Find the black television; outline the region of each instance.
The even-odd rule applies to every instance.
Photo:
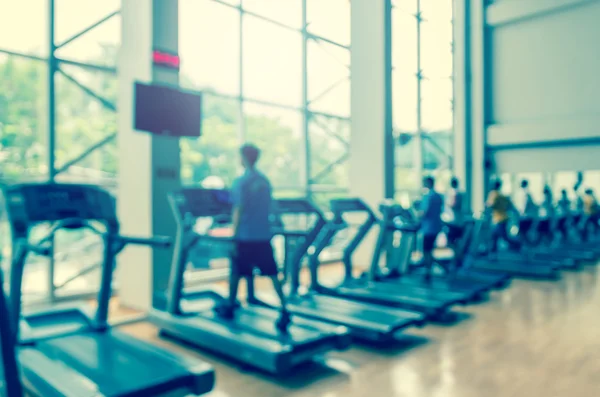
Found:
[[[175,88],[159,85],[137,83],[135,85],[134,104],[134,126],[136,130],[158,135],[177,137],[201,137],[202,115],[202,94],[187,92]]]

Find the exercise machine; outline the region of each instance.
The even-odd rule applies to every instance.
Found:
[[[460,236],[454,241],[450,242],[451,254],[440,253],[434,254],[434,260],[447,272],[447,276],[453,280],[459,280],[468,284],[475,283],[488,285],[493,289],[501,289],[506,287],[510,284],[511,276],[506,273],[474,269],[467,266],[470,248],[472,243],[475,226],[474,218],[465,216],[461,220],[460,225],[455,223],[451,226],[460,229]]]
[[[325,221],[322,212],[306,199],[280,199],[275,202],[274,211],[278,228],[277,232],[286,239],[286,250],[285,254],[289,275],[287,309],[294,315],[345,326],[356,339],[379,342],[392,340],[398,332],[410,327],[425,325],[425,316],[421,313],[357,302],[320,293],[318,288],[313,288],[315,281],[306,289],[300,285],[300,275],[305,259],[308,255],[311,269],[311,279],[315,279],[319,264],[314,261],[315,253],[307,254],[322,231]],[[271,294],[260,294],[260,300],[270,305],[277,305],[277,299]],[[284,222],[291,218],[293,222]]]
[[[438,291],[446,291],[450,294],[464,294],[469,301],[479,301],[483,299],[488,291],[494,287],[495,280],[466,280],[449,276],[450,270],[443,267],[445,275],[433,273],[434,268],[437,263],[433,261],[431,275],[428,270],[414,265],[412,260],[413,249],[419,228],[419,225],[412,213],[408,211],[398,204],[390,201],[384,203],[380,206],[381,218],[379,230],[379,236],[369,274],[370,280],[388,283],[393,285],[400,284],[427,288]],[[380,266],[380,258],[386,252],[385,268]],[[400,234],[399,238],[395,238],[395,234]]]
[[[396,307],[425,314],[430,320],[442,320],[447,318],[448,312],[453,305],[467,303],[470,299],[465,294],[434,290],[418,286],[404,285],[394,285],[370,280],[366,277],[355,278],[352,258],[354,253],[378,220],[372,211],[359,199],[351,199],[347,200],[333,200],[331,204],[333,214],[355,213],[363,215],[364,220],[359,226],[357,231],[344,250],[343,255],[344,271],[344,278],[338,286],[329,287],[319,282],[317,267],[319,258],[313,253],[311,257],[311,289],[322,294],[340,297],[346,299],[391,307]],[[324,231],[315,242],[315,252],[322,251],[331,241],[334,235],[341,229],[348,226],[342,217],[336,215],[327,225]]]
[[[558,216],[554,217],[544,216],[532,217],[534,216],[528,216],[523,218],[518,219],[518,232],[515,236],[523,247],[518,251],[500,251],[494,254],[499,259],[509,261],[525,261],[532,263],[543,265],[548,264],[564,269],[578,269],[583,261],[588,261],[594,259],[592,254],[569,248],[566,246],[559,247],[559,234],[558,229],[566,229],[567,216]]]
[[[229,191],[197,188],[186,188],[168,195],[178,227],[167,295],[159,300],[159,306],[151,310],[150,320],[158,326],[161,335],[181,340],[206,350],[211,351],[247,365],[274,374],[285,374],[299,364],[313,360],[316,356],[335,350],[345,350],[351,342],[347,328],[294,317],[285,334],[276,328],[275,323],[280,313],[277,309],[249,303],[236,309],[233,319],[223,318],[213,310],[227,300],[216,288],[203,287],[197,289],[185,288],[184,277],[190,249],[198,242],[210,240],[226,244],[233,244],[232,239],[227,237],[212,237],[208,231],[195,231],[194,226],[199,218],[220,219],[231,216],[232,208]]]
[[[25,389],[29,395],[44,397],[51,396],[100,396],[199,395],[210,391],[214,384],[214,371],[206,362],[178,354],[135,338],[112,327],[107,321],[115,257],[125,246],[132,244],[153,247],[168,247],[171,239],[127,237],[120,234],[114,198],[105,190],[89,185],[44,183],[15,185],[5,188],[2,196],[13,239],[13,245],[10,280],[10,317],[13,328],[12,342],[16,345]],[[51,250],[47,244],[60,229],[90,229],[102,238],[104,245],[101,280],[96,311],[84,306],[69,305],[22,313],[21,296],[24,268],[28,254],[51,255]],[[29,230],[38,223],[54,223],[48,236],[35,243],[30,241]]]
[[[5,397],[19,397],[23,396],[23,389],[20,378],[19,370],[19,366],[17,362],[15,346],[12,342],[12,333],[10,321],[10,316],[7,304],[6,296],[3,287],[0,293],[0,353],[1,359],[0,384],[0,396]],[[4,286],[4,275],[2,269],[0,269],[0,286]]]
[[[559,268],[560,264],[551,261],[543,262],[536,261],[503,259],[501,257],[489,252],[488,245],[491,233],[491,223],[489,219],[489,215],[486,211],[483,216],[476,219],[474,218],[473,230],[467,250],[467,254],[463,258],[462,268],[467,269],[484,270],[490,272],[497,272],[510,275],[511,277],[515,277],[535,279],[556,279],[560,278]]]

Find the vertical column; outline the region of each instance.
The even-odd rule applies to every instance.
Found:
[[[421,58],[422,39],[422,35],[421,31],[423,20],[421,12],[421,0],[417,0],[417,5],[416,18],[417,22],[416,27],[416,36],[417,44],[416,48],[417,52],[416,56],[417,66],[417,107],[416,111],[417,115],[417,129],[416,134],[413,138],[415,141],[414,145],[415,149],[413,153],[413,167],[416,177],[417,183],[420,185],[424,175],[424,149],[422,119],[422,88],[423,74]]]
[[[454,162],[453,166],[455,175],[460,181],[465,190],[469,208],[471,208],[470,201],[473,189],[472,182],[472,171],[473,165],[471,157],[471,78],[470,49],[471,42],[470,37],[470,12],[469,1],[454,1],[454,49],[453,64],[454,85]]]
[[[243,102],[245,97],[244,90],[244,52],[245,48],[244,43],[244,24],[245,14],[243,8],[243,1],[240,0],[239,13],[239,89],[239,96],[237,105],[238,107],[238,136],[240,144],[246,142],[246,127],[245,116],[243,106]]]
[[[310,119],[311,115],[308,109],[309,105],[308,82],[308,31],[307,0],[302,0],[302,96],[303,118],[302,125],[304,161],[304,174],[302,180],[305,186],[305,192],[307,197],[311,198],[312,194],[312,177],[310,137]]]
[[[349,170],[350,174],[350,189],[351,195],[363,198],[367,204],[376,208],[382,199],[394,197],[394,149],[391,105],[391,0],[352,0],[351,5],[351,72],[352,76],[351,97],[351,130]],[[361,263],[367,263],[369,244],[363,244],[367,249],[357,252]]]
[[[153,65],[151,52],[155,49],[174,54],[178,54],[178,2],[174,0],[128,0],[122,2],[122,41],[119,63],[118,135],[119,155],[119,176],[118,209],[123,233],[143,236],[158,235],[174,236],[177,229],[167,201],[167,193],[180,188],[180,156],[178,139],[153,136],[133,130],[134,110],[134,82],[140,82],[173,85],[178,85],[178,71]],[[163,294],[167,286],[172,253],[167,250],[131,246],[118,257],[118,283],[121,304],[138,309],[148,309],[153,303],[153,294]]]
[[[56,40],[55,35],[56,9],[55,0],[48,0],[48,51],[49,49],[48,63],[48,133],[47,137],[48,141],[47,151],[48,181],[54,181],[56,177],[56,79],[57,66],[56,53]],[[54,302],[56,297],[56,292],[54,283],[55,273],[55,264],[54,255],[55,239],[53,235],[51,242],[51,254],[48,258],[48,276],[47,285],[49,302]]]
[[[491,65],[490,52],[487,47],[489,43],[485,20],[485,7],[484,2],[477,0],[472,0],[470,6],[470,35],[471,99],[470,103],[471,109],[470,160],[471,178],[470,182],[471,192],[471,206],[474,211],[479,211],[483,209],[488,180],[490,176],[490,159],[486,158],[486,136],[487,118],[490,113],[488,110],[490,105],[487,87],[489,70]]]
[[[56,173],[55,154],[56,150],[56,112],[55,77],[57,69],[56,53],[55,30],[56,13],[55,10],[55,0],[48,0],[48,43],[49,47],[48,68],[48,160],[48,178],[52,181],[55,179]]]

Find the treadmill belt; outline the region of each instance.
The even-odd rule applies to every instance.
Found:
[[[130,395],[127,393],[140,393],[144,392],[148,395],[152,395],[153,391],[166,385],[184,387],[192,385],[195,375],[191,373],[183,366],[178,364],[173,355],[161,348],[156,347],[137,341],[129,343],[130,338],[126,335],[119,335],[119,331],[110,331],[103,333],[96,333],[76,334],[37,343],[35,347],[57,366],[68,367],[87,378],[98,386],[100,392],[104,395]]]
[[[254,334],[260,334],[266,337],[276,340],[280,340],[284,343],[296,345],[311,343],[322,340],[324,336],[318,332],[301,327],[295,326],[292,318],[292,322],[288,328],[288,334],[283,334],[275,328],[276,315],[272,318],[257,313],[249,309],[241,308],[236,310],[235,318],[232,320],[222,318],[212,311],[206,311],[198,314],[210,320],[243,332],[250,332]]]
[[[248,333],[263,336],[270,339],[280,341],[285,344],[291,344],[295,345],[312,343],[323,340],[323,334],[316,329],[312,329],[308,327],[294,325],[293,318],[287,334],[283,334],[275,327],[275,323],[279,316],[279,314],[276,310],[259,308],[245,307],[238,308],[235,313],[235,319],[229,319],[223,318],[216,314],[212,309],[223,301],[223,298],[218,294],[212,291],[206,291],[186,298],[182,303],[182,307],[185,313],[192,313],[197,314],[210,321],[228,328],[233,332]],[[193,308],[201,308],[202,311],[198,312]]]
[[[296,298],[292,300],[288,303],[291,310],[308,315],[312,315],[317,314],[324,319],[346,325],[350,327],[357,328],[375,330],[384,333],[390,332],[397,328],[404,327],[410,324],[420,324],[423,320],[423,316],[417,313],[399,310],[387,310],[382,307],[380,311],[368,305],[347,305],[341,299],[331,298],[324,296],[314,295]]]
[[[386,279],[378,282],[390,285],[397,285],[401,286],[405,285],[409,286],[413,285],[424,286],[432,289],[435,291],[457,292],[463,294],[468,298],[472,298],[472,295],[480,293],[488,289],[487,285],[480,283],[471,283],[459,280],[449,278],[445,276],[432,276],[431,280],[426,280],[423,275],[415,275],[409,274],[398,278]]]
[[[404,295],[392,294],[388,292],[380,292],[367,287],[351,287],[342,286],[335,288],[340,295],[349,297],[355,299],[362,299],[372,301],[376,301],[383,304],[407,304],[430,309],[440,309],[446,306],[446,303],[440,301],[435,299],[429,300],[408,295]]]
[[[489,261],[485,259],[478,259],[473,263],[472,268],[508,273],[513,275],[537,277],[554,277],[558,275],[556,269],[550,266],[540,266],[522,263],[513,263]]]

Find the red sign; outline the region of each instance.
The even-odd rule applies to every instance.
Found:
[[[153,63],[158,66],[161,66],[174,69],[179,69],[180,65],[180,56],[171,54],[157,50],[153,50]]]

